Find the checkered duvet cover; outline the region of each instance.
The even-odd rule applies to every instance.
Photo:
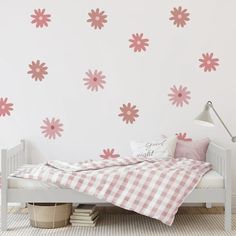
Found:
[[[16,171],[13,176],[21,178],[43,181],[75,190],[79,192],[94,196],[99,199],[102,199],[117,206],[157,219],[168,225],[172,225],[176,213],[179,207],[196,186],[201,179],[203,175],[211,169],[211,164],[190,159],[183,158],[179,159],[155,159],[127,157],[128,158],[119,158],[107,160],[91,161],[72,163],[57,161],[49,161],[46,163],[31,167],[27,166]]]

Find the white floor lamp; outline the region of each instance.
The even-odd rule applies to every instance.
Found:
[[[217,112],[214,108],[213,103],[210,101],[208,101],[205,106],[203,111],[195,118],[195,120],[198,124],[210,127],[214,126],[214,123],[211,117],[210,113],[210,109],[212,109],[217,117],[228,133],[230,135],[232,142],[236,142],[236,136],[233,136],[221,118]]]

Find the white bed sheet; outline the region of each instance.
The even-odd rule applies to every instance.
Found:
[[[35,180],[12,177],[9,177],[8,182],[9,189],[10,188],[15,188],[34,189],[40,189],[59,188],[64,188],[62,187],[57,187],[59,186],[53,184]],[[215,171],[213,170],[211,170],[204,175],[201,180],[198,184],[196,188],[224,188],[224,180],[223,176],[222,176]]]

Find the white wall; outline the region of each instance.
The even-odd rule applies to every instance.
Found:
[[[129,143],[130,139],[143,140],[153,140],[163,133],[167,135],[178,132],[185,132],[193,139],[207,136],[219,143],[232,148],[233,190],[236,197],[236,144],[231,143],[230,139],[217,120],[215,128],[199,127],[193,123],[193,119],[199,112],[206,101],[210,99],[232,131],[236,134],[235,90],[236,86],[235,58],[236,52],[236,35],[235,12],[236,2],[232,0],[224,1],[207,0],[189,1],[153,0],[107,1],[103,0],[95,1],[88,0],[54,1],[50,0],[26,1],[5,0],[0,2],[0,27],[1,31],[0,42],[0,97],[7,97],[14,105],[10,116],[0,118],[0,148],[9,147],[23,138],[29,142],[32,161],[37,162],[49,159],[64,159],[73,161],[91,158],[98,158],[104,148],[114,148],[121,156],[130,154]],[[42,135],[40,127],[46,117],[57,117],[64,124],[62,136],[50,141]],[[105,88],[95,93],[86,89],[83,79],[89,69],[100,69],[106,76]],[[191,93],[189,104],[182,107],[173,106],[169,101],[168,95],[173,84],[187,86]],[[27,72],[30,61],[38,59],[46,63],[48,67],[48,74],[43,81],[34,81]],[[171,10],[179,5],[189,10],[190,20],[184,28],[178,28],[169,20]],[[125,124],[118,115],[120,106],[129,102],[137,106],[139,110],[139,116],[133,124]],[[98,8],[104,10],[108,21],[101,30],[94,30],[87,21],[90,10]],[[43,8],[52,15],[48,27],[40,29],[30,23],[33,9]],[[133,33],[142,33],[150,40],[146,52],[135,53],[129,47],[129,40]],[[205,72],[199,67],[201,55],[207,52],[213,52],[215,57],[219,58],[219,65],[215,71]]]

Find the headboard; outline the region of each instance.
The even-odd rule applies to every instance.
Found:
[[[213,165],[213,169],[223,176],[225,179],[227,176],[227,174],[229,174],[231,168],[230,164],[231,156],[231,150],[220,146],[220,145],[215,144],[214,142],[210,142],[206,155],[206,161],[212,164]]]

